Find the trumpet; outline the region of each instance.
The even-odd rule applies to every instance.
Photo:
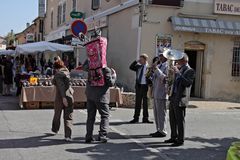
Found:
[[[167,57],[168,62],[167,71],[167,77],[166,84],[167,92],[168,96],[172,96],[173,94],[173,89],[175,78],[175,73],[173,67],[174,69],[175,63],[176,61],[182,59],[184,55],[184,53],[180,51],[172,49],[165,49],[163,53],[163,55],[166,59]]]

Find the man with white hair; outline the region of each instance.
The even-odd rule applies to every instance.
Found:
[[[194,81],[195,77],[195,71],[190,67],[188,63],[189,59],[186,53],[185,55],[185,52],[183,58],[179,60],[176,62],[176,66],[174,66],[173,70],[175,73],[175,77],[173,89],[173,93],[169,98],[170,102],[169,109],[169,113],[171,132],[171,137],[170,139],[165,141],[165,143],[173,143],[173,146],[180,146],[184,144],[184,139],[185,119],[185,113],[189,98],[188,99],[187,93],[190,89]]]

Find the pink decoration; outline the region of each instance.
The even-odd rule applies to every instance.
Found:
[[[91,86],[104,86],[105,84],[104,75],[102,69],[103,68],[107,67],[106,55],[107,51],[107,39],[103,37],[101,37],[98,39],[88,43],[86,46],[87,53],[89,61],[89,82]]]

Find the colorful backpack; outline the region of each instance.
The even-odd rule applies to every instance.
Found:
[[[86,48],[89,62],[89,73],[88,78],[90,86],[103,86],[105,85],[104,74],[102,69],[106,67],[107,67],[106,53],[107,51],[107,39],[103,37],[101,37],[97,39],[86,44]]]

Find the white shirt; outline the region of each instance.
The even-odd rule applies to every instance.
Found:
[[[143,72],[143,74],[140,84],[147,84],[146,79],[146,75],[145,77],[147,70],[147,68],[148,64],[146,64],[142,67],[144,67]],[[142,68],[139,69],[138,78],[140,76],[141,70]]]

